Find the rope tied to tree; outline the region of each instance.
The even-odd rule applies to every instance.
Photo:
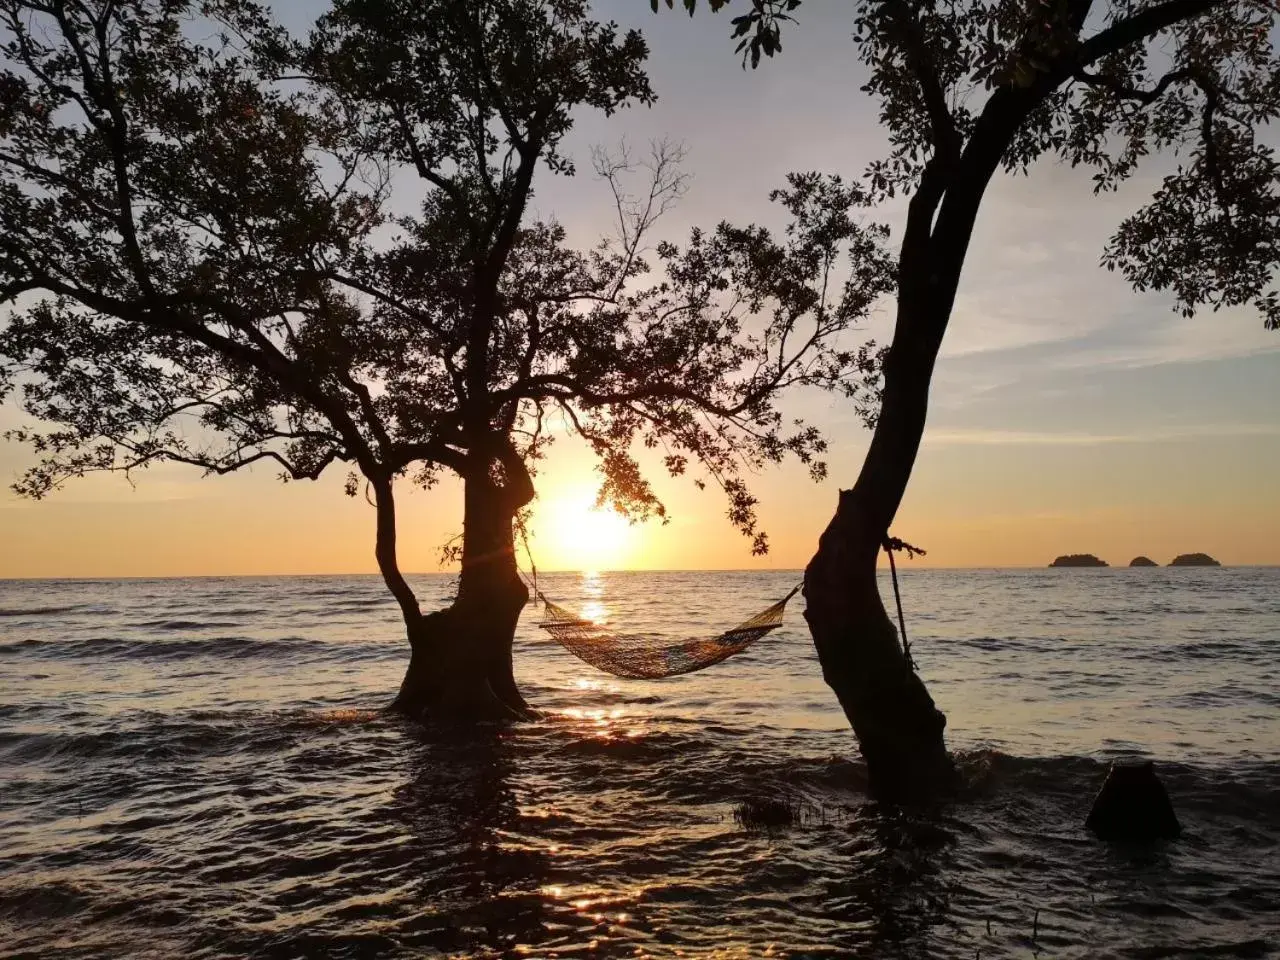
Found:
[[[534,598],[544,603],[548,602],[538,587],[538,575],[536,563],[529,543],[528,528],[528,517],[526,511],[522,511],[517,514],[516,521],[516,529],[527,557],[532,574],[532,580],[517,566],[517,570],[524,581],[530,587]]]
[[[925,550],[887,534],[882,544],[888,556],[904,655],[908,669],[914,671],[918,669],[911,652],[900,595],[894,552],[899,551],[906,552],[909,558],[927,555]]]

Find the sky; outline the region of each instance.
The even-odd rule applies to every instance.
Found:
[[[1142,553],[1163,564],[1181,552],[1206,551],[1227,564],[1280,564],[1280,416],[1280,337],[1246,309],[1183,319],[1164,295],[1136,293],[1097,263],[1104,243],[1119,221],[1142,202],[1167,168],[1156,164],[1115,195],[1093,196],[1088,174],[1046,161],[1023,176],[1000,176],[988,191],[933,384],[929,426],[894,533],[929,550],[912,564],[948,567],[1043,566],[1060,553],[1091,552],[1117,566]],[[609,230],[610,205],[604,187],[586,174],[589,147],[664,138],[685,143],[691,189],[661,229],[674,239],[719,221],[781,223],[766,197],[794,169],[855,175],[884,150],[874,103],[858,91],[860,76],[841,5],[806,4],[784,38],[784,53],[756,71],[742,71],[727,36],[727,17],[650,12],[647,0],[599,2],[600,14],[643,29],[651,44],[650,73],[660,99],[654,107],[581,117],[567,146],[585,171],[571,179],[540,175],[534,205],[537,216],[559,218],[576,241],[591,243]],[[373,572],[373,510],[360,498],[345,498],[339,469],[314,482],[281,484],[271,468],[208,479],[191,468],[166,464],[133,477],[87,477],[37,503],[0,493],[0,577],[147,576]],[[672,513],[669,524],[637,527],[589,512],[596,482],[589,454],[564,439],[539,473],[531,549],[539,569],[758,569],[803,567],[834,510],[838,490],[855,480],[869,436],[847,404],[824,394],[789,397],[783,408],[818,423],[830,441],[830,478],[817,485],[792,463],[750,478],[773,549],[760,559],[731,527],[717,494],[654,474],[655,486]],[[448,482],[433,490],[401,493],[401,566],[414,572],[440,569],[441,546],[461,529],[461,489]],[[0,440],[0,478],[8,482],[31,460],[28,451]],[[287,23],[301,27],[323,6],[292,0],[276,6]],[[29,422],[11,402],[0,411],[0,428]],[[890,304],[868,322],[869,334],[887,335]],[[900,223],[902,207],[885,207],[883,219]]]

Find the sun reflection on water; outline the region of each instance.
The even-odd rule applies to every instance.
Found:
[[[297,717],[297,723],[306,726],[321,726],[368,723],[375,722],[383,719],[384,715],[381,711],[365,709],[345,708],[332,708],[319,710],[307,711]]]
[[[610,708],[569,708],[559,711],[560,715],[575,725],[579,734],[599,740],[611,740],[617,738],[637,738],[643,733],[643,727],[637,724],[637,718],[629,716],[621,706]]]
[[[583,604],[580,612],[583,618],[594,622],[596,625],[603,626],[607,623],[608,611],[606,606],[601,602],[597,600],[592,600]]]
[[[604,908],[624,906],[638,902],[648,890],[647,886],[640,886],[624,891],[609,891],[588,887],[569,892],[565,887],[557,885],[539,887],[539,892],[545,897],[568,904],[578,911],[587,911],[593,908]],[[593,919],[602,920],[607,918],[619,922],[626,922],[631,916],[626,911],[611,915],[597,909],[588,915]]]
[[[608,614],[608,609],[604,601],[606,586],[605,577],[597,571],[583,571],[582,577],[581,591],[585,598],[580,609],[580,615],[584,618],[602,626],[607,622]]]

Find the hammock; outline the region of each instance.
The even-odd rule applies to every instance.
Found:
[[[545,605],[545,619],[537,624],[570,652],[592,666],[619,677],[641,679],[664,678],[701,670],[741,652],[756,641],[781,625],[786,605],[799,589],[798,585],[783,599],[735,627],[713,638],[697,638],[668,644],[651,636],[613,633],[603,624],[579,617],[576,613],[552,602],[539,593],[538,597]]]

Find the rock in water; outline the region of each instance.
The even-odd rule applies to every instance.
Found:
[[[1086,827],[1102,840],[1146,842],[1162,839],[1175,839],[1181,834],[1181,828],[1163,783],[1156,774],[1152,761],[1135,763],[1113,763],[1086,820]]]
[[[1139,556],[1131,560],[1129,564],[1130,567],[1157,567],[1158,565],[1155,561],[1145,556]]]

